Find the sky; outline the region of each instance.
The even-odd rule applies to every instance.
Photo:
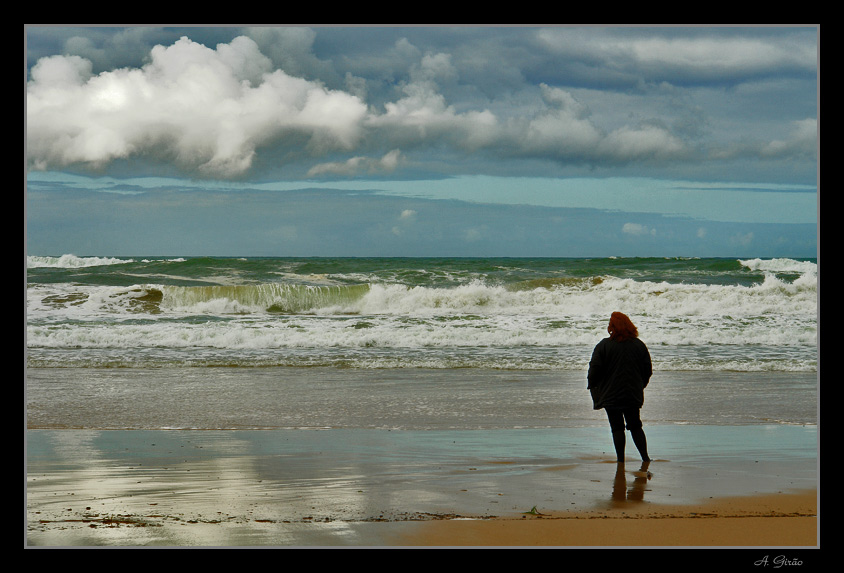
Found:
[[[816,257],[818,250],[819,164],[819,26],[739,27],[685,26],[293,26],[77,27],[25,25],[25,245],[28,255],[167,256],[649,256]]]

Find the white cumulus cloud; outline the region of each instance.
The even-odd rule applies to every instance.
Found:
[[[350,149],[360,138],[366,107],[357,97],[275,70],[250,38],[240,37],[213,50],[184,37],[169,47],[157,46],[151,50],[151,62],[140,69],[119,69],[92,76],[90,63],[78,57],[56,56],[40,60],[33,68],[27,88],[27,150],[31,167],[42,168],[80,163],[95,166],[134,155],[166,158],[186,168],[195,168],[211,176],[230,177],[241,175],[250,168],[257,149],[268,142],[289,139],[303,140],[309,150]]]

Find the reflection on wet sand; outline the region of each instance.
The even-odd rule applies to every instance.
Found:
[[[650,431],[661,442],[665,457],[648,464],[615,464],[614,455],[592,455],[604,440],[603,428],[432,432],[360,430],[299,431],[139,431],[31,430],[27,431],[27,544],[40,546],[129,545],[210,546],[282,545],[287,546],[378,545],[390,540],[386,537],[418,521],[482,522],[517,517],[545,519],[549,516],[628,514],[650,505],[694,503],[705,497],[813,488],[816,482],[815,429],[782,426],[726,428],[732,441],[710,440],[713,427],[654,427]],[[698,446],[690,457],[688,444],[719,444],[710,451]],[[655,481],[652,467],[659,467]]]
[[[631,471],[630,473],[633,477],[632,484],[628,487],[627,472],[625,468],[625,463],[618,463],[613,485],[612,496],[612,506],[621,506],[629,502],[640,502],[644,501],[645,491],[648,491],[648,481],[652,479],[653,475],[649,470],[650,461],[644,461],[638,471]]]

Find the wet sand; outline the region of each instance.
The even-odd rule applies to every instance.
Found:
[[[591,547],[818,547],[817,490],[802,492],[715,499],[695,504],[671,506],[657,504],[581,512],[571,514],[556,512],[540,515],[527,514],[517,518],[477,521],[444,521],[420,527],[399,537],[399,542],[411,546],[438,546]]]
[[[655,460],[644,466],[630,451],[625,465],[617,465],[604,428],[471,431],[304,430],[231,431],[139,430],[29,430],[27,434],[27,546],[292,547],[542,546],[553,547],[818,547],[817,428],[796,426],[663,426],[647,428]]]

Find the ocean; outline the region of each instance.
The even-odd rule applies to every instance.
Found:
[[[643,419],[659,424],[817,424],[818,375],[818,271],[816,259],[647,258],[321,258],[91,257],[67,255],[27,257],[26,321],[27,419],[29,428],[403,428],[408,429],[585,426],[604,424],[601,413],[592,412],[584,378],[593,346],[604,336],[611,311],[629,314],[652,353],[655,375],[647,391]]]

